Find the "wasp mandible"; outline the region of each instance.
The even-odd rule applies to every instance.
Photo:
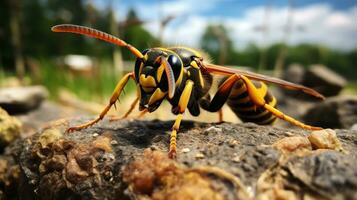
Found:
[[[136,58],[134,71],[127,73],[117,84],[107,106],[103,110],[97,118],[84,124],[69,128],[67,132],[77,131],[89,127],[101,120],[118,99],[129,79],[133,79],[137,85],[138,95],[128,112],[124,116],[128,116],[139,101],[139,110],[143,111],[154,112],[166,98],[172,106],[172,111],[177,117],[172,127],[170,139],[169,154],[169,158],[175,158],[177,150],[176,143],[177,134],[184,113],[187,109],[192,116],[199,116],[201,108],[211,112],[218,112],[226,102],[234,113],[244,122],[253,122],[263,125],[271,124],[278,118],[282,119],[302,128],[310,130],[318,130],[323,128],[306,125],[283,113],[276,108],[277,104],[277,100],[268,90],[267,86],[264,82],[273,83],[288,89],[294,90],[298,90],[318,98],[324,99],[324,97],[313,89],[276,78],[241,70],[229,68],[212,64],[204,60],[202,55],[199,51],[186,47],[177,47],[165,48],[161,47],[151,48],[141,51],[122,40],[114,36],[95,29],[82,26],[67,24],[63,24],[52,27],[52,31],[57,32],[69,32],[84,35],[102,40],[128,49]],[[219,86],[214,96],[211,98],[209,93],[213,79],[212,74],[219,74],[227,77]]]

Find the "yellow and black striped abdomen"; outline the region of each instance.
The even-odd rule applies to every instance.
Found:
[[[263,107],[259,107],[255,106],[253,102],[250,98],[245,85],[242,80],[238,80],[235,84],[233,88],[227,101],[228,105],[237,116],[244,122],[253,122],[257,124],[264,125],[272,124],[276,120],[276,116],[273,115]],[[252,81],[258,90],[260,95],[264,96],[266,103],[274,107],[276,107],[277,102],[275,97],[269,92],[267,86],[262,82]]]

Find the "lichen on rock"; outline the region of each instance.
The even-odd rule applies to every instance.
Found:
[[[10,116],[7,112],[0,107],[0,146],[1,150],[4,146],[6,146],[12,142],[17,138],[21,136],[20,135],[22,125],[20,121],[14,117]]]

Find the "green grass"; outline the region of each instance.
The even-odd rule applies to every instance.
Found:
[[[357,82],[349,82],[344,90],[345,94],[346,93],[357,95]]]
[[[67,68],[60,67],[51,62],[45,60],[41,60],[41,71],[42,77],[41,84],[45,86],[50,92],[52,99],[57,99],[60,89],[67,89],[75,94],[80,98],[85,100],[90,101],[102,102],[108,100],[111,94],[114,89],[116,84],[121,78],[114,73],[111,63],[107,60],[100,60],[98,67],[93,75],[89,76],[85,76],[71,73]],[[133,81],[129,81],[129,83],[125,89],[126,92],[130,92],[135,91],[135,85]]]

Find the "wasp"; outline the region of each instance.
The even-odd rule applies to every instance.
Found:
[[[183,115],[188,110],[192,116],[199,116],[201,108],[211,112],[216,112],[221,110],[222,106],[226,103],[243,122],[252,122],[263,125],[271,124],[278,118],[284,120],[304,129],[311,130],[319,130],[323,128],[307,125],[285,114],[277,109],[277,100],[268,90],[266,83],[271,83],[276,84],[287,89],[298,90],[321,99],[325,98],[313,89],[276,78],[263,75],[251,72],[212,64],[205,61],[201,52],[195,50],[187,47],[173,47],[169,48],[157,47],[140,51],[131,45],[120,39],[114,36],[92,28],[82,26],[67,24],[63,24],[52,27],[52,31],[57,32],[67,32],[79,34],[99,39],[116,45],[128,49],[136,58],[134,71],[125,74],[117,84],[107,105],[99,115],[98,117],[93,120],[75,127],[70,127],[67,131],[69,132],[81,130],[93,125],[102,119],[116,102],[121,94],[128,81],[131,79],[135,81],[138,93],[137,97],[132,104],[129,110],[125,115],[126,118],[139,102],[139,111],[154,112],[161,104],[166,99],[172,106],[172,112],[177,116],[171,130],[169,152],[168,154],[170,158],[176,158],[177,147],[176,142],[177,135]],[[225,75],[225,80],[218,85],[219,87],[211,99],[209,92],[211,88],[214,74]]]

